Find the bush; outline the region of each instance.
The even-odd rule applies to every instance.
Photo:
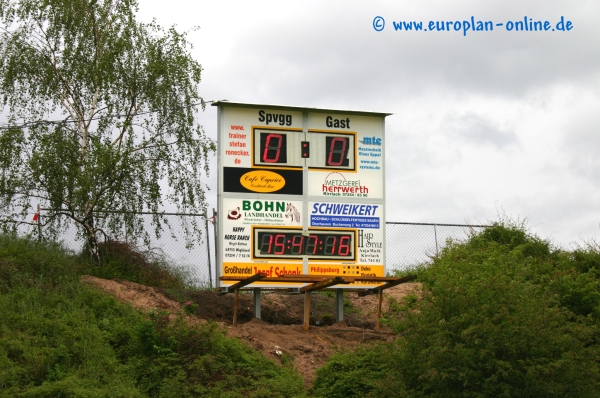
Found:
[[[313,396],[334,398],[357,397],[364,397],[379,390],[377,384],[378,380],[384,379],[392,366],[391,361],[385,359],[389,354],[388,345],[380,344],[373,347],[359,347],[354,351],[340,351],[333,355],[324,366],[317,370],[317,375],[311,391]]]
[[[170,262],[167,256],[158,249],[143,250],[129,242],[108,241],[99,244],[102,261],[102,265],[98,266],[90,259],[87,249],[80,254],[81,261],[86,264],[89,274],[106,279],[123,279],[150,286],[178,290],[192,287],[191,275],[184,269]]]
[[[385,378],[371,387],[370,394],[374,396],[441,397],[596,397],[600,395],[598,311],[600,300],[600,291],[595,269],[600,255],[594,247],[569,253],[551,248],[549,243],[528,233],[523,225],[506,223],[493,225],[464,243],[448,245],[429,267],[419,270],[419,280],[423,285],[419,300],[410,299],[398,304],[394,316],[387,320],[388,325],[401,335],[396,344],[388,346],[389,355],[355,354],[374,359],[363,371],[355,370],[355,379],[366,378],[372,366],[389,369]],[[320,373],[314,385],[319,386],[327,380]],[[337,387],[330,393],[335,394],[342,390]]]
[[[47,397],[135,397],[140,396],[165,397],[218,396],[282,397],[303,396],[303,380],[289,367],[281,367],[233,339],[227,338],[215,323],[190,327],[181,320],[173,321],[165,314],[154,312],[147,317],[109,296],[80,283],[78,275],[86,269],[78,265],[78,260],[57,246],[0,236],[0,358],[0,396]]]

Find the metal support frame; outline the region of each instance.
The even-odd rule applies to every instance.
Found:
[[[209,235],[209,219],[206,219],[205,222],[206,243],[207,255],[208,264],[209,282],[210,289],[214,288],[213,287],[212,270],[211,260],[210,249],[210,240],[208,239]],[[216,281],[216,284],[218,284],[218,281]]]
[[[236,288],[235,291],[234,309],[233,320],[232,324],[235,326],[237,325],[238,305],[239,301],[239,289]]]
[[[254,313],[254,317],[258,319],[261,319],[261,289],[259,288],[255,288],[253,289]]]
[[[343,293],[344,295],[343,289],[336,289],[336,322],[340,322],[344,320],[344,304]]]
[[[377,325],[376,330],[379,331],[381,326],[380,320],[382,315],[382,305],[383,289],[380,289],[379,291],[378,304],[378,308]]]
[[[304,330],[309,330],[310,310],[310,296],[311,292],[308,290],[304,292],[305,296],[304,303]]]

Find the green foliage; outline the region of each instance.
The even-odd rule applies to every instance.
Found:
[[[192,277],[188,271],[169,260],[167,256],[159,250],[143,250],[128,242],[109,241],[100,244],[99,249],[104,263],[99,267],[89,260],[89,256],[83,252],[80,256],[81,263],[87,265],[86,272],[91,275],[107,279],[123,279],[150,286],[180,291],[192,287]]]
[[[197,309],[199,305],[195,303],[188,301],[184,304],[183,309],[185,312],[186,313],[192,315],[196,314]]]
[[[297,374],[287,367],[280,367],[236,340],[227,338],[215,323],[190,327],[181,319],[171,319],[166,313],[156,312],[144,316],[113,298],[81,284],[78,279],[77,258],[70,256],[58,247],[0,235],[0,274],[2,281],[0,292],[0,396],[39,397],[197,397],[201,396],[228,397],[293,397],[304,395],[303,382]]]
[[[547,242],[528,233],[523,224],[502,223],[493,225],[464,243],[451,244],[428,266],[419,270],[419,280],[423,285],[420,297],[410,296],[395,306],[395,314],[386,321],[401,336],[395,344],[388,346],[389,355],[373,355],[364,367],[381,366],[388,369],[378,383],[372,384],[368,392],[374,396],[447,397],[595,397],[600,395],[599,340],[600,289],[598,278],[600,252],[597,247],[590,246],[570,252],[555,249]],[[362,372],[356,367],[355,378],[369,380],[369,369]],[[328,393],[341,395],[345,390],[329,382],[332,388]],[[315,386],[327,381],[326,376],[319,373]],[[351,363],[355,354],[346,354],[345,361]],[[363,353],[356,355],[362,358],[369,357]]]
[[[373,347],[358,347],[354,352],[342,351],[336,353],[328,360],[327,364],[317,370],[317,376],[311,391],[311,396],[332,398],[363,397],[378,391],[377,382],[385,378],[391,367],[390,361],[385,359],[389,357],[389,351],[386,345],[380,344]]]
[[[97,234],[105,234],[114,238],[122,234],[149,239],[142,219],[131,212],[146,210],[157,212],[165,201],[171,202],[182,212],[205,213],[204,185],[199,181],[202,171],[208,172],[207,154],[216,148],[195,120],[196,106],[205,107],[198,90],[202,68],[191,56],[186,35],[172,28],[165,30],[156,23],[140,23],[136,21],[137,2],[133,0],[0,0],[0,87],[2,105],[8,116],[8,124],[0,127],[0,167],[3,177],[0,181],[0,222],[6,231],[25,218],[34,200],[52,211],[43,217],[45,234],[59,230],[67,219],[76,224],[89,244],[92,254],[98,261]],[[203,230],[193,221],[182,225],[190,244]],[[169,222],[157,214],[152,220],[157,235]],[[168,183],[169,193],[162,192],[161,183]]]

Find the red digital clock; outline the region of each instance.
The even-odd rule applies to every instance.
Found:
[[[324,230],[311,230],[304,234],[300,230],[254,227],[254,232],[253,257],[258,259],[263,258],[279,258],[300,259],[304,257],[311,259],[325,259],[346,260],[351,261],[355,260],[356,253],[355,246],[355,230],[338,231]]]

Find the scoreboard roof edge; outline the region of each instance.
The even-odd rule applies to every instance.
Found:
[[[276,109],[294,111],[302,111],[318,113],[331,113],[351,115],[387,117],[394,114],[392,113],[363,111],[345,110],[331,109],[315,108],[292,106],[287,106],[267,104],[255,104],[224,101],[216,101],[211,103],[212,106],[230,107],[247,108]]]

